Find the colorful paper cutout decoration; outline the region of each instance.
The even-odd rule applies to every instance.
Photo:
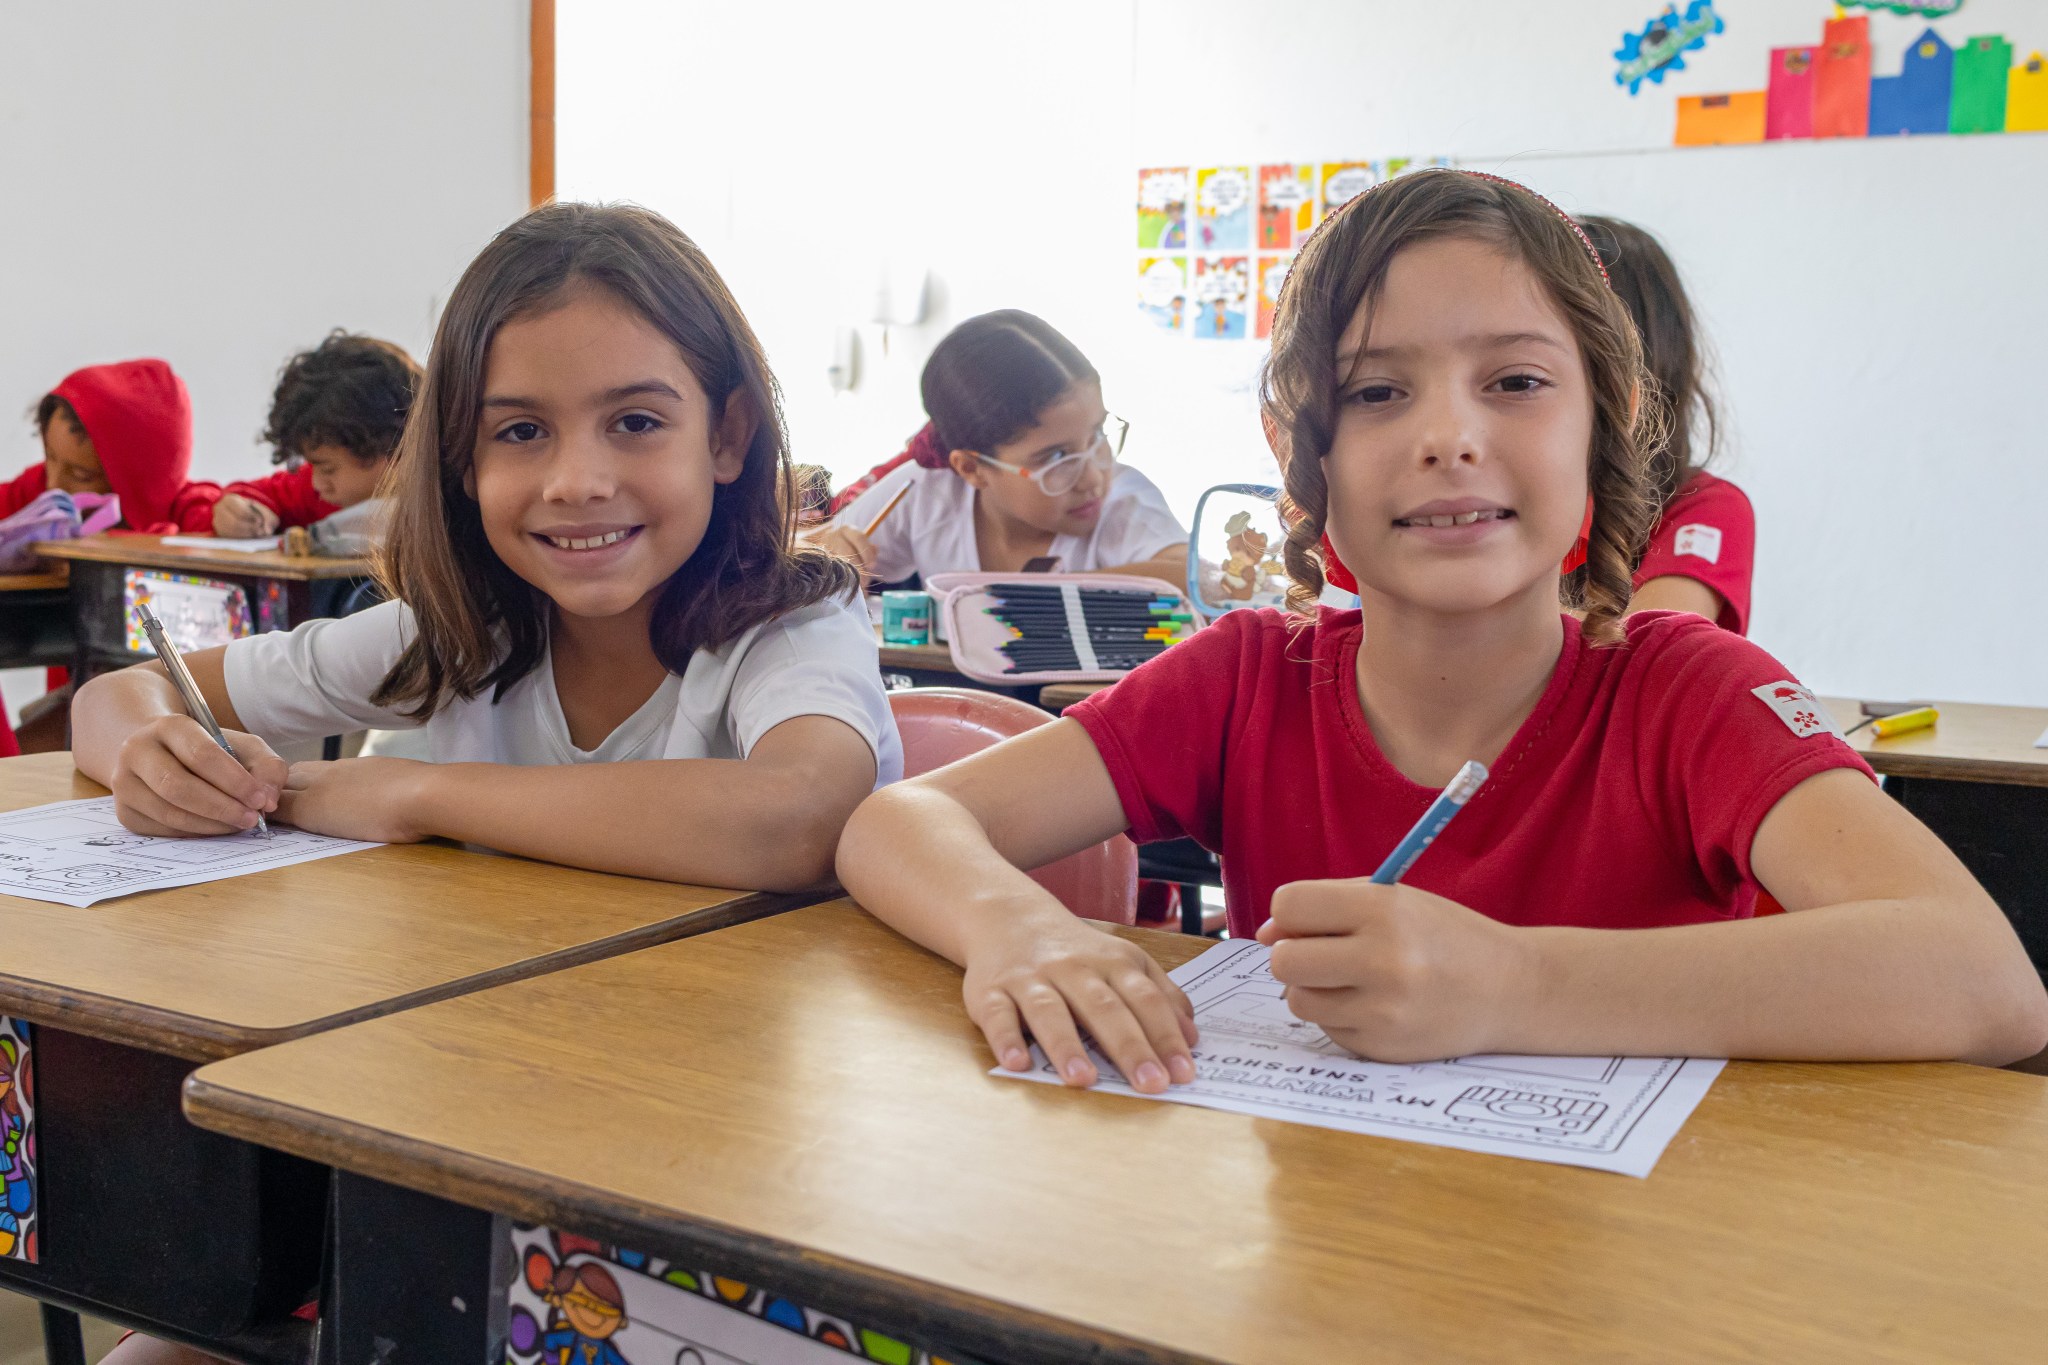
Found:
[[[1674,146],[1705,146],[1762,142],[1765,137],[1767,114],[1767,91],[1757,90],[1724,94],[1681,97],[1677,103],[1677,122]]]
[[[1813,137],[1813,119],[1816,47],[1804,46],[1773,49],[1767,93],[1765,140],[1800,139]]]
[[[1954,60],[1953,48],[1930,27],[1907,47],[1899,76],[1875,77],[1871,84],[1868,133],[1872,136],[1948,133]]]
[[[504,1349],[494,1365],[766,1365],[830,1365],[851,1360],[900,1365],[974,1365],[966,1356],[941,1356],[874,1329],[801,1304],[771,1289],[544,1227],[510,1224],[502,1248],[522,1271],[506,1289]]]
[[[1660,85],[1667,72],[1686,70],[1682,53],[1703,47],[1707,37],[1721,32],[1725,26],[1710,0],[1692,0],[1682,17],[1674,5],[1667,5],[1663,13],[1648,21],[1640,33],[1626,35],[1613,55],[1620,64],[1615,75],[1616,84],[1626,86],[1630,96],[1637,95],[1644,80]]]
[[[1230,340],[1247,336],[1247,300],[1249,292],[1249,260],[1243,256],[1213,257],[1197,257],[1194,292],[1195,309],[1193,332],[1197,339]]]
[[[2002,35],[1971,36],[1956,52],[1948,124],[1950,133],[1997,133],[2005,130],[2008,73],[2012,67],[2013,48]]]
[[[1844,8],[1860,8],[1868,10],[1886,10],[1902,16],[1916,14],[1931,18],[1936,18],[1954,14],[1962,8],[1964,0],[1838,0]]]
[[[1251,170],[1248,166],[1202,168],[1197,171],[1193,246],[1208,251],[1249,249],[1251,242],[1252,201],[1254,192]]]
[[[0,1258],[36,1263],[41,1259],[37,1178],[36,1084],[30,1026],[24,1021],[0,1015]]]
[[[2005,126],[2006,132],[2029,131],[2048,131],[2048,62],[2037,49],[2031,53],[2026,61],[2011,68],[2008,77]]]
[[[1186,330],[1187,291],[1186,258],[1181,256],[1141,257],[1138,263],[1138,300],[1140,312],[1162,330],[1177,333]]]
[[[1138,171],[1137,246],[1150,249],[1178,249],[1186,246],[1186,216],[1190,174],[1186,168],[1151,168]]]
[[[1315,170],[1312,164],[1285,163],[1259,166],[1258,175],[1259,211],[1258,247],[1264,250],[1291,250],[1312,227],[1316,198]]]
[[[1369,161],[1349,161],[1334,163],[1324,163],[1321,167],[1321,215],[1325,217],[1336,208],[1379,183],[1383,178],[1379,165]]]
[[[1867,15],[1827,20],[1814,64],[1813,138],[1867,136],[1872,62]]]
[[[1281,286],[1293,261],[1292,254],[1260,257],[1258,263],[1258,292],[1255,325],[1255,336],[1262,339],[1270,337],[1273,319]]]

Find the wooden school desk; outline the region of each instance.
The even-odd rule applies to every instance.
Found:
[[[251,1360],[305,1362],[309,1326],[279,1327],[317,1277],[327,1172],[189,1127],[179,1115],[179,1086],[192,1064],[802,904],[801,900],[608,876],[437,844],[383,847],[203,885],[133,895],[84,909],[0,895],[0,1013],[29,1021],[34,1034],[43,1254],[38,1266],[0,1258],[0,1286]],[[105,794],[73,771],[68,753],[0,760],[0,809]]]
[[[1936,726],[1886,739],[1875,738],[1867,727],[1850,736],[1850,741],[1886,780],[1886,790],[1938,834],[1973,873],[2011,919],[2037,969],[2048,979],[2048,750],[2032,747],[2048,726],[2048,709],[1942,702],[1934,702],[1941,714]],[[1845,730],[1864,719],[1856,700],[1823,699],[1839,726]]]
[[[2037,1268],[2048,1259],[2048,1079],[1956,1065],[1736,1065],[1729,1067],[1646,1181],[985,1076],[991,1059],[960,1005],[958,972],[841,900],[376,1020],[207,1066],[187,1082],[186,1112],[202,1126],[338,1166],[332,1307],[340,1361],[370,1360],[381,1336],[396,1360],[491,1360],[485,1314],[451,1309],[490,1291],[490,1248],[506,1217],[537,1221],[767,1286],[828,1311],[984,1362],[1436,1362],[1517,1359],[1925,1362],[2033,1359],[2048,1333]],[[1124,930],[1167,966],[1206,946],[1180,937]]]
[[[138,569],[227,581],[242,587],[256,630],[288,629],[325,612],[316,601],[316,585],[333,584],[327,593],[343,590],[346,580],[367,578],[372,567],[363,559],[288,556],[277,552],[241,553],[215,548],[163,545],[161,536],[103,535],[47,543],[36,548],[47,562],[68,564],[71,572],[71,610],[76,651],[71,662],[74,681],[81,684],[94,674],[149,658],[128,648],[124,585],[128,571]]]
[[[63,666],[72,663],[73,639],[70,627],[69,578],[60,563],[38,573],[0,574],[0,668]]]

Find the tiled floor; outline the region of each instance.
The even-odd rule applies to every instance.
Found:
[[[40,1320],[36,1302],[0,1290],[0,1365],[44,1365]],[[85,1319],[85,1336],[88,1362],[99,1362],[121,1336],[119,1329],[92,1319]]]

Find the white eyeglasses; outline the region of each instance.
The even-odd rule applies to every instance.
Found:
[[[1076,487],[1089,465],[1107,470],[1114,464],[1128,435],[1129,423],[1111,414],[1097,430],[1086,448],[1076,451],[1055,450],[1040,462],[1028,467],[1014,464],[976,453],[982,463],[999,468],[1033,481],[1048,496],[1060,496]]]

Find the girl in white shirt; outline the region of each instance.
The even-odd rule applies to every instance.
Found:
[[[440,836],[603,871],[734,887],[789,890],[826,879],[840,827],[863,795],[901,775],[901,756],[851,567],[792,541],[784,426],[775,387],[758,341],[712,265],[674,225],[647,210],[555,203],[504,230],[468,269],[448,302],[398,458],[396,509],[381,573],[393,600],[369,611],[186,656],[243,764],[227,758],[188,716],[158,663],[94,679],[74,704],[78,768],[112,788],[124,824],[151,835],[210,835],[253,827],[259,813],[320,833],[390,842]],[[355,729],[423,726],[432,762],[372,758],[286,766],[271,745]]]
[[[922,374],[921,393],[930,421],[912,440],[906,454],[839,510],[832,524],[812,536],[815,542],[857,563],[872,580],[889,583],[951,571],[1016,571],[1035,558],[1052,557],[1064,572],[1135,572],[1178,585],[1184,581],[1187,534],[1155,486],[1136,469],[1117,463],[1125,426],[1105,408],[1098,373],[1078,348],[1044,321],[1026,312],[1006,310],[973,317],[951,331],[933,351]],[[863,531],[906,488],[908,492],[871,537]]]

